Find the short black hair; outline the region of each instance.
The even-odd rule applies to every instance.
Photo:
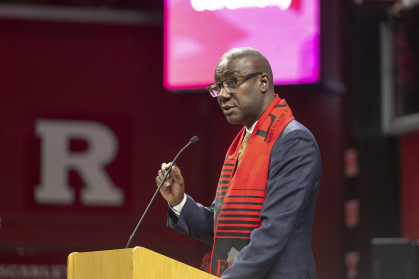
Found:
[[[224,53],[221,59],[231,59],[242,56],[258,56],[262,58],[267,60],[267,58],[260,52],[255,49],[248,47],[240,47],[238,48],[234,48]]]
[[[219,63],[224,60],[229,61],[236,58],[251,57],[255,57],[260,59],[265,62],[266,67],[264,71],[268,74],[270,80],[270,84],[273,85],[273,75],[271,66],[268,60],[262,53],[255,49],[248,47],[241,47],[237,48],[234,48],[226,52],[222,57]]]

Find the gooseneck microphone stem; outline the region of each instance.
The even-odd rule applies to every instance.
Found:
[[[127,242],[126,248],[129,248],[131,242],[139,227],[148,211],[155,198],[166,179],[166,178],[170,172],[175,162],[178,157],[183,151],[185,149],[190,145],[195,143],[200,139],[196,136],[194,136],[186,146],[182,148],[182,149],[176,156],[172,162],[169,168],[163,178],[161,182],[153,196],[146,209],[141,218],[134,231],[129,239],[128,244]]]

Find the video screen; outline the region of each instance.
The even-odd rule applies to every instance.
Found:
[[[249,47],[254,48],[263,53],[271,63],[275,85],[283,85],[317,83],[320,78],[319,39],[319,0],[165,0],[164,37],[164,85],[166,89],[171,90],[194,89],[203,88],[214,82],[214,71],[222,55],[229,50],[236,47]]]

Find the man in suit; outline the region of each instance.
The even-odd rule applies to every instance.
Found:
[[[168,227],[200,240],[213,246],[211,273],[225,279],[265,278],[270,279],[278,278],[287,279],[317,278],[311,248],[311,233],[314,211],[321,174],[321,161],[316,141],[308,129],[295,120],[287,103],[275,95],[271,68],[267,59],[258,51],[248,48],[237,48],[229,51],[222,57],[215,71],[215,83],[207,88],[212,96],[216,98],[229,123],[244,125],[244,127],[232,144],[226,155],[224,166],[222,170],[215,200],[210,207],[203,206],[185,194],[185,184],[179,168],[175,165],[161,189],[162,196],[168,201],[170,208],[168,212]],[[155,182],[159,185],[169,164],[163,164]]]

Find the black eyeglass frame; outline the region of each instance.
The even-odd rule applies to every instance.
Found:
[[[217,88],[217,85],[219,85],[219,88],[223,87],[229,94],[234,92],[239,86],[238,83],[239,81],[244,79],[243,83],[247,80],[255,76],[263,74],[262,72],[258,72],[250,74],[249,74],[242,77],[236,77],[230,78],[224,81],[212,84],[206,87],[207,91],[208,90],[212,97],[216,97],[219,95],[215,95],[212,90],[215,88]],[[231,80],[236,84],[236,88],[232,89],[234,90],[227,89],[225,85],[223,84],[228,81]]]

